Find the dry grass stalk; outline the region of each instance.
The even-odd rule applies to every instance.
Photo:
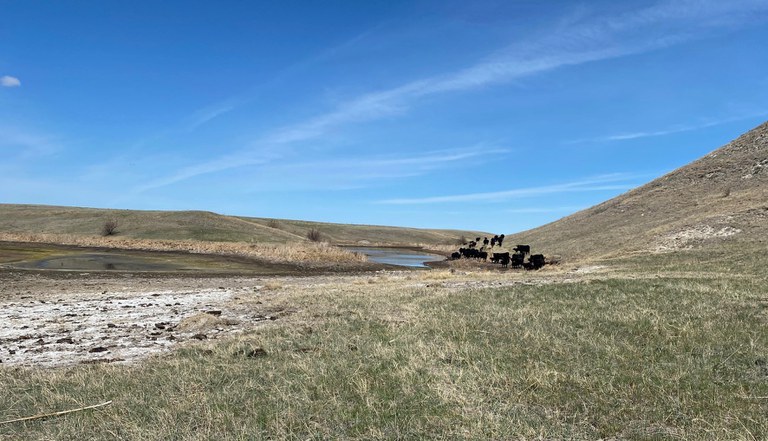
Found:
[[[18,422],[27,421],[46,418],[51,417],[60,416],[68,414],[101,407],[106,406],[112,403],[112,400],[106,402],[94,405],[73,409],[51,413],[41,414],[9,420],[0,422],[0,425],[8,424]]]
[[[203,254],[231,255],[258,258],[278,262],[364,262],[368,260],[364,255],[339,248],[323,242],[278,244],[250,244],[239,242],[209,242],[186,240],[168,240],[134,239],[114,236],[102,237],[61,234],[0,233],[0,241],[44,243],[80,246],[85,247],[100,247],[118,249],[153,251],[173,251]]]

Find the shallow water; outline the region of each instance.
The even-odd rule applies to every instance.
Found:
[[[445,260],[442,256],[427,254],[421,251],[407,250],[409,249],[389,248],[359,247],[350,247],[349,250],[355,252],[365,254],[371,262],[408,267],[426,267],[425,263]]]
[[[95,271],[100,270],[135,271],[164,271],[180,269],[180,266],[172,263],[162,262],[152,259],[148,259],[136,256],[125,255],[116,253],[87,253],[52,257],[34,261],[18,265],[19,266],[40,269],[87,270]]]

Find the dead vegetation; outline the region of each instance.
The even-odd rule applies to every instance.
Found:
[[[248,257],[262,259],[274,262],[364,262],[368,259],[362,254],[356,253],[322,242],[312,242],[277,244],[261,244],[180,240],[163,240],[135,239],[123,237],[108,236],[104,237],[77,235],[47,234],[0,233],[0,241],[41,243],[70,245],[84,247],[98,247],[131,250],[158,251],[169,251],[205,254],[227,255]]]
[[[746,249],[751,249],[768,237],[768,225],[765,221],[765,208],[768,203],[768,174],[760,172],[763,168],[756,166],[768,161],[768,123],[764,123],[730,143],[699,159],[651,182],[612,199],[544,226],[509,236],[506,241],[534,244],[546,254],[559,254],[568,259],[580,258],[613,257],[636,252],[652,252],[700,246],[716,245],[723,241],[738,243]]]

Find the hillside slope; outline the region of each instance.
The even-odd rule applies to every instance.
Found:
[[[633,253],[670,251],[726,243],[748,247],[765,247],[768,233],[768,121],[711,153],[654,181],[593,207],[546,225],[510,236],[509,242],[531,243],[537,251],[566,258],[587,258],[619,256]]]
[[[310,229],[319,230],[323,239],[335,244],[356,244],[364,242],[394,245],[410,245],[415,244],[438,245],[455,244],[460,236],[473,237],[488,233],[447,230],[436,230],[394,227],[336,224],[315,222],[229,216],[203,211],[154,211],[120,210],[36,205],[0,204],[0,233],[31,234],[68,234],[90,236],[98,236],[105,221],[114,220],[118,222],[118,236],[125,238],[171,240],[193,240],[227,242],[274,243],[304,242]]]

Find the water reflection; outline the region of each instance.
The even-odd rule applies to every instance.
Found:
[[[426,267],[425,263],[445,260],[442,256],[427,254],[421,251],[393,248],[354,247],[350,247],[349,250],[360,253],[365,254],[371,262],[408,267]]]

